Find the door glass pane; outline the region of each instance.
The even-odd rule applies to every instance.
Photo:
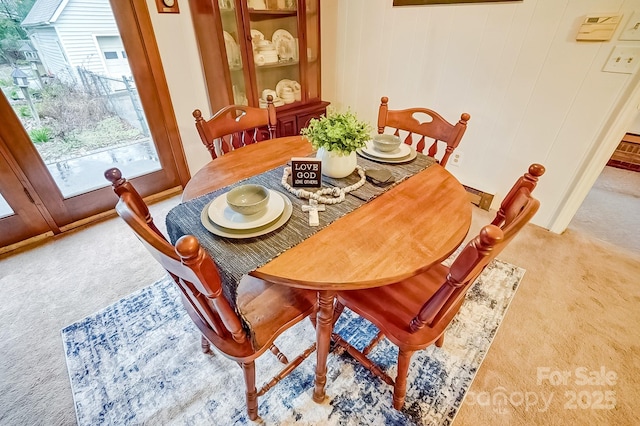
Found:
[[[152,141],[123,45],[108,0],[95,0],[91,2],[55,2],[58,8],[50,8],[50,2],[8,2],[12,12],[19,17],[19,25],[8,21],[11,31],[3,31],[0,45],[0,88],[9,101],[65,198],[108,185],[102,173],[110,167],[118,167],[129,178],[161,169],[156,147]],[[20,6],[25,4],[34,4],[31,8]]]
[[[0,195],[0,218],[1,218],[13,215],[14,213],[13,209],[12,209],[1,194]]]

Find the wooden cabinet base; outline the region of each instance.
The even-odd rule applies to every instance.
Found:
[[[281,137],[299,135],[301,129],[307,126],[309,121],[313,118],[317,118],[326,113],[326,109],[330,102],[320,101],[318,102],[310,103],[290,109],[277,108],[277,115],[278,125],[277,132],[277,136]]]

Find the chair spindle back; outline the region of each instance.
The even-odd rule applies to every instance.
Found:
[[[529,171],[516,182],[502,204],[492,224],[483,227],[480,232],[458,255],[450,266],[446,281],[423,306],[417,316],[411,321],[410,329],[414,332],[427,325],[432,326],[446,316],[451,309],[460,305],[467,291],[486,266],[497,256],[529,221],[539,209],[540,202],[532,196],[531,191],[535,188],[538,178],[546,171],[541,164],[534,164],[529,167]]]
[[[239,105],[231,105],[224,107],[215,113],[209,120],[205,120],[200,109],[194,110],[192,114],[195,118],[196,128],[203,143],[210,152],[212,159],[238,148],[251,144],[276,137],[276,129],[277,125],[276,112],[272,97],[268,95],[267,108],[258,108]]]
[[[415,148],[418,152],[424,152],[426,145],[426,137],[433,140],[427,151],[428,155],[435,158],[438,153],[438,142],[444,142],[446,146],[443,154],[439,161],[442,166],[446,165],[451,154],[458,146],[466,130],[470,115],[466,113],[461,114],[461,118],[455,125],[450,123],[435,111],[425,108],[412,108],[401,110],[388,110],[388,97],[382,97],[378,115],[378,133],[383,134],[386,127],[394,128],[394,135],[403,138],[404,143],[411,145],[415,143],[414,137],[418,139]],[[429,121],[421,121],[420,115],[428,116]],[[407,132],[406,136],[401,135],[401,131]]]

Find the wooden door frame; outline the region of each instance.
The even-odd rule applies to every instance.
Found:
[[[147,5],[145,0],[110,0],[116,22],[128,56],[133,59],[130,64],[151,134],[161,158],[162,170],[132,179],[141,195],[145,196],[162,192],[168,189],[186,185],[190,176],[169,92]],[[54,234],[73,228],[77,224],[84,224],[101,217],[114,208],[115,200],[111,188],[105,180],[105,187],[87,192],[81,196],[64,198],[7,99],[0,99],[0,116],[6,117],[0,129],[0,144],[13,172]],[[21,197],[13,188],[10,196]],[[169,163],[161,157],[170,158]],[[46,188],[39,191],[35,188]]]
[[[169,91],[146,0],[110,0],[115,19],[126,51],[140,56],[130,64],[136,85],[140,88],[139,93],[154,141],[163,139],[168,141],[174,160],[178,183],[184,187],[190,179],[190,175]]]
[[[39,235],[47,233],[53,234],[52,229],[57,229],[55,223],[46,210],[39,199],[33,199],[30,195],[32,191],[30,183],[26,178],[9,153],[5,142],[0,137],[0,178],[3,184],[3,197],[11,204],[14,214],[7,217],[0,218],[3,228],[2,240],[12,244],[35,235]]]
[[[566,196],[552,219],[548,229],[555,233],[561,234],[566,230],[575,215],[620,142],[638,115],[640,108],[640,74],[636,74],[624,92],[609,118],[594,146],[574,179]]]

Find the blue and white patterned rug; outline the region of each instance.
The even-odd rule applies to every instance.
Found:
[[[243,377],[238,365],[219,354],[205,355],[200,350],[200,335],[182,307],[176,287],[167,277],[62,330],[63,341],[79,425],[167,424],[186,425],[220,425],[253,424],[246,416]],[[315,354],[309,357],[290,375],[259,399],[259,414],[264,425],[447,425],[452,422],[485,355],[523,275],[524,269],[495,260],[484,272],[467,296],[467,301],[446,333],[443,348],[432,347],[414,354],[409,374],[406,402],[402,412],[392,409],[392,389],[347,356],[330,354],[328,364],[327,399],[322,405],[312,401]],[[316,333],[306,320],[281,335],[276,344],[291,359],[312,343]],[[350,342],[360,349],[377,331],[373,326],[346,310],[335,329],[345,336],[351,336]],[[394,377],[397,349],[384,339],[370,355]],[[258,386],[275,375],[282,365],[268,352],[255,362]]]

